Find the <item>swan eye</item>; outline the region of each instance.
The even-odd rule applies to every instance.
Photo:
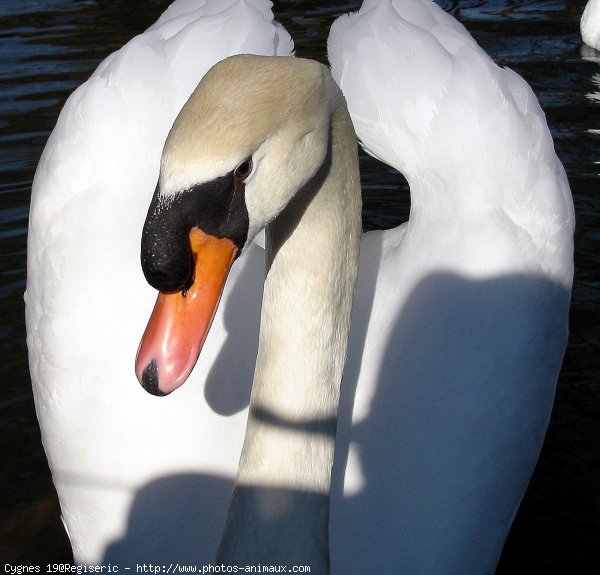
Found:
[[[237,182],[242,182],[251,174],[253,166],[251,156],[238,165],[234,171],[234,177]]]

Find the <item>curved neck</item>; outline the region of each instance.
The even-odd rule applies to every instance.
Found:
[[[358,254],[361,231],[361,207],[357,152],[353,127],[340,94],[334,92],[338,108],[333,112],[329,151],[321,169],[267,230],[267,276],[265,281],[258,354],[252,391],[247,429],[227,524],[219,552],[219,560],[225,563],[310,564],[313,573],[329,572],[328,546],[329,493],[340,385],[345,358],[352,302],[358,264]]]

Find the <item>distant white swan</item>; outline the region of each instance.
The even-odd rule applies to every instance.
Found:
[[[412,204],[409,222],[393,230],[366,234],[360,241],[360,201],[355,140],[342,95],[323,66],[303,59],[240,56],[222,62],[207,74],[178,117],[159,158],[170,124],[198,80],[212,64],[232,53],[290,54],[292,44],[264,2],[208,2],[200,9],[180,0],[149,30],[113,56],[68,101],[36,172],[30,222],[27,303],[28,340],[37,411],[64,518],[78,562],[213,561],[222,532],[234,475],[238,475],[218,559],[239,564],[304,564],[319,572],[340,573],[492,573],[536,461],[546,429],[567,334],[567,316],[572,275],[573,208],[568,185],[539,105],[527,84],[513,72],[498,68],[455,20],[429,1],[366,1],[358,14],[340,18],[332,28],[328,44],[333,76],[342,89],[359,139],[372,154],[402,171],[410,183]],[[199,361],[184,387],[162,399],[146,394],[135,381],[131,363],[154,297],[139,272],[139,239],[149,205],[142,244],[143,270],[152,283],[169,291],[184,286],[189,302],[206,277],[201,266],[191,275],[188,233],[198,262],[216,245],[224,246],[225,260],[237,255]],[[180,351],[154,345],[163,329],[159,323],[140,349],[139,374],[152,392],[171,392],[191,370]],[[257,337],[265,252],[253,239],[266,227],[267,266],[259,343]],[[245,403],[259,345],[248,424]],[[216,37],[222,44],[220,53],[206,50]],[[351,323],[349,304],[358,274]],[[342,368],[344,373],[339,410],[337,397]]]
[[[580,22],[580,26],[582,38],[585,43],[595,49],[600,51],[600,0],[589,0],[585,8]]]

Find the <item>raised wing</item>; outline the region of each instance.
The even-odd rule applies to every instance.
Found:
[[[333,76],[344,92],[358,137],[368,152],[402,172],[411,186],[413,208],[420,202],[431,202],[436,188],[451,190],[453,198],[499,206],[509,219],[533,237],[540,235],[539,245],[561,244],[561,237],[549,239],[557,222],[566,222],[572,234],[574,223],[572,199],[564,170],[556,155],[544,114],[530,86],[512,70],[498,67],[478,45],[462,25],[430,0],[366,0],[359,12],[340,17],[331,28],[328,49]],[[556,271],[559,280],[571,283],[560,265]],[[568,245],[560,264],[570,259],[571,251]]]
[[[154,522],[149,534],[127,528],[129,509],[142,486],[181,470],[230,477],[235,471],[245,423],[246,385],[221,389],[216,401],[206,378],[219,370],[215,357],[226,363],[221,352],[227,337],[224,317],[217,317],[204,368],[197,371],[198,384],[180,397],[157,405],[138,385],[133,368],[136,350],[156,294],[143,278],[139,260],[141,229],[158,177],[161,149],[176,115],[204,73],[219,60],[236,53],[291,55],[293,47],[289,34],[272,19],[271,2],[264,0],[176,0],[154,26],[105,59],[91,77],[70,96],[46,145],[34,179],[30,216],[26,305],[30,369],[44,444],[61,501],[61,507],[78,562],[97,563],[108,557],[127,558],[128,549],[146,550],[140,556],[160,555],[164,547],[196,549],[195,557],[213,558],[231,487],[227,482],[212,481],[222,487],[218,494],[203,490],[219,518],[190,517],[189,525]],[[236,352],[232,382],[238,383],[236,368],[251,381],[254,342],[247,344],[249,363],[245,364]],[[150,505],[160,515],[170,508],[167,490],[152,496]],[[260,298],[262,267],[258,264],[259,275],[246,282]],[[106,546],[126,533],[126,539],[107,555]],[[213,432],[219,437],[219,453],[208,453],[206,445],[214,445]]]

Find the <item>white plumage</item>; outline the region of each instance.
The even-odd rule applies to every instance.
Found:
[[[254,363],[264,265],[260,247],[234,267],[224,299],[236,292],[235,302],[220,309],[204,351],[206,355],[181,393],[164,399],[149,396],[138,384],[134,372],[135,353],[157,293],[144,282],[139,260],[141,229],[157,179],[162,146],[176,115],[205,71],[221,58],[240,52],[289,54],[293,48],[289,35],[272,21],[269,2],[175,2],[153,27],[107,58],[90,78],[68,99],[38,165],[33,186],[28,244],[27,326],[34,394],[46,451],[77,561],[93,563],[112,559],[176,557],[183,559],[212,558],[221,533],[214,527],[223,521],[245,427],[245,407]],[[222,503],[213,516],[191,515],[186,522],[175,512],[163,512],[150,528],[129,515],[136,493],[153,481],[168,481],[145,510],[176,506],[177,493],[200,479],[191,476],[174,490],[169,488],[169,476],[199,472],[224,478],[219,487]],[[241,291],[235,283],[243,268],[250,277]],[[107,546],[124,538],[126,542],[105,555]],[[205,491],[209,504],[215,494]],[[233,310],[246,310],[240,319]]]
[[[411,187],[412,206],[409,222],[394,230],[364,235],[348,355],[342,390],[332,490],[331,549],[333,572],[492,573],[541,447],[565,345],[572,270],[573,207],[566,177],[554,151],[543,113],[528,85],[512,71],[498,68],[455,20],[429,1],[366,0],[359,14],[340,18],[331,30],[329,49],[333,75],[344,92],[358,136],[369,152],[405,173]],[[189,383],[166,399],[148,396],[136,383],[132,360],[154,298],[139,269],[139,236],[158,173],[160,151],[172,122],[199,79],[212,64],[233,53],[289,54],[293,48],[287,33],[273,23],[268,1],[198,2],[179,0],[146,32],[104,61],[89,81],[71,96],[47,145],[35,177],[30,223],[27,301],[28,343],[38,418],[76,560],[82,562],[152,560],[211,562],[219,539],[245,428],[247,395],[254,365],[263,270],[263,249],[256,244],[234,265],[214,325]]]
[[[355,446],[365,480],[356,495],[333,507],[333,564],[342,572],[366,572],[471,573],[492,572],[538,454],[550,414],[556,379],[566,341],[567,313],[572,273],[573,206],[565,173],[555,154],[545,118],[529,86],[512,71],[498,68],[459,24],[432,2],[365,2],[359,14],[340,18],[333,26],[328,45],[333,74],[344,92],[360,140],[370,152],[403,172],[411,188],[410,222],[395,230],[368,233],[364,240],[352,337],[358,336],[361,322],[368,326],[362,352],[349,353],[345,385],[358,373],[352,430],[341,415],[337,451],[343,454],[346,437]],[[372,273],[373,302],[363,291]],[[351,541],[353,553],[334,553]]]
[[[600,0],[588,0],[580,22],[580,28],[583,41],[588,45],[596,50],[600,50]]]

